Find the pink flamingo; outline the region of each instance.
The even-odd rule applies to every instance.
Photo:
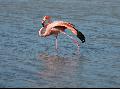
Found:
[[[85,41],[85,36],[73,26],[74,25],[68,22],[60,21],[56,21],[52,22],[51,19],[51,17],[49,16],[44,16],[42,22],[42,26],[43,26],[39,31],[39,35],[42,37],[50,36],[51,35],[55,35],[56,38],[55,45],[56,50],[58,47],[57,48],[58,44],[57,39],[59,33],[62,33],[69,37],[69,38],[73,40],[73,41],[78,47],[79,49],[80,45],[79,42],[71,36],[65,33],[65,29],[68,29],[79,38],[82,42],[83,44]]]

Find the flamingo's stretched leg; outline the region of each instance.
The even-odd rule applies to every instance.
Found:
[[[70,38],[70,40],[71,38],[73,42],[77,45],[78,49],[80,49],[80,45],[78,41],[71,36],[65,33],[65,32],[61,32]]]
[[[58,39],[57,38],[59,37],[55,36],[56,40],[55,38],[55,48],[57,51],[58,47]]]

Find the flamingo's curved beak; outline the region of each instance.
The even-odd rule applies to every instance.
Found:
[[[41,22],[43,27],[44,27],[44,25],[45,21],[43,19]]]

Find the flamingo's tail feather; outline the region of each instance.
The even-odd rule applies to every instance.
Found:
[[[82,32],[81,34],[81,32],[77,30],[77,36],[82,42],[83,44],[85,41],[85,36],[84,36]]]

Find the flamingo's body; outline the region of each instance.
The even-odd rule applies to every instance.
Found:
[[[52,17],[48,16],[44,16],[43,21],[42,19],[42,23],[43,27],[39,30],[39,35],[43,37],[50,36],[51,35],[55,35],[56,39],[56,50],[57,48],[57,37],[59,33],[62,33],[66,35],[72,39],[77,45],[79,48],[79,44],[77,40],[76,40],[71,36],[65,33],[65,29],[68,29],[79,38],[82,42],[83,44],[85,41],[85,36],[73,26],[74,25],[68,22],[61,21],[57,21],[51,22],[51,19],[50,18]],[[43,33],[41,32],[46,31]]]

